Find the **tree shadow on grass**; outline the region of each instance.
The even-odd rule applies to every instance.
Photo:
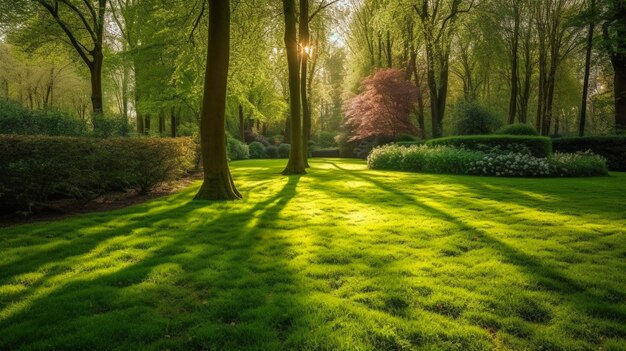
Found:
[[[188,220],[209,212],[203,211],[216,205],[190,202],[170,210],[157,211],[143,220],[82,238],[78,250],[66,245],[55,247],[53,258],[34,256],[6,265],[10,272],[2,282],[22,272],[31,272],[46,263],[56,261],[63,267],[65,261],[70,260],[63,271],[50,270],[34,284],[3,303],[0,307],[16,308],[0,321],[0,349],[29,348],[112,349],[121,345],[126,349],[279,349],[286,340],[302,309],[297,280],[289,267],[291,244],[270,230],[258,228],[257,223],[271,223],[280,221],[280,213],[295,195],[299,177],[288,177],[282,189],[245,211],[228,212],[190,224]],[[105,245],[100,255],[92,255],[95,248],[119,235],[125,235],[122,239]],[[170,233],[179,226],[183,233]],[[93,258],[93,266],[84,260]],[[21,269],[12,265],[28,265]],[[29,265],[28,260],[38,261]]]
[[[624,296],[624,294],[616,291],[599,291],[590,289],[589,285],[569,277],[558,269],[547,264],[540,259],[535,257],[512,246],[481,229],[467,223],[444,209],[427,204],[385,183],[359,172],[348,171],[335,163],[330,162],[335,168],[353,177],[369,182],[384,191],[401,199],[405,202],[415,206],[438,218],[454,225],[464,233],[472,233],[479,240],[503,254],[507,262],[513,264],[527,274],[527,276],[538,281],[543,288],[557,292],[569,301],[568,305],[584,314],[588,314],[591,308],[599,308],[601,313],[593,312],[595,318],[617,321],[626,322],[626,312],[619,305],[607,300],[607,295],[617,294],[617,296]],[[468,201],[467,206],[472,205]],[[620,334],[626,334],[623,330]],[[369,202],[367,204],[377,204]]]

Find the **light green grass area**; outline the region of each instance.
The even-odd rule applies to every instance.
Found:
[[[624,350],[626,334],[626,173],[616,173],[608,177],[577,179],[513,179],[417,174],[367,170],[363,161],[314,159],[309,176],[280,177],[285,160],[241,161],[232,164],[237,185],[246,198],[230,203],[191,202],[198,185],[178,194],[114,212],[89,214],[57,222],[23,225],[0,229],[0,350],[88,349],[93,350],[495,350]]]

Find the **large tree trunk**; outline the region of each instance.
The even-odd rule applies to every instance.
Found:
[[[311,118],[311,110],[309,102],[307,85],[308,81],[308,65],[309,55],[313,52],[310,45],[309,22],[309,4],[308,0],[300,0],[299,3],[300,10],[299,29],[299,44],[301,47],[301,64],[300,89],[303,117],[302,151],[305,167],[309,169],[308,158],[308,144],[312,125]]]
[[[202,160],[204,171],[204,181],[195,199],[200,200],[232,200],[242,198],[235,186],[228,165],[225,130],[225,115],[226,93],[230,51],[230,1],[218,0],[209,0],[209,28],[207,58],[205,81],[200,126]]]
[[[302,149],[302,130],[300,88],[300,68],[298,44],[298,40],[296,30],[296,25],[295,0],[283,0],[283,4],[285,23],[285,42],[287,54],[289,77],[290,105],[290,126],[291,146],[289,158],[287,165],[283,172],[284,175],[299,174],[306,174],[305,165]]]

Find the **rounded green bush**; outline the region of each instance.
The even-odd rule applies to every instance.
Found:
[[[278,148],[275,146],[271,145],[265,148],[265,156],[268,158],[273,159],[278,158]]]
[[[539,135],[535,128],[531,125],[527,124],[510,124],[512,125],[507,125],[501,128],[493,134],[506,135],[526,135],[535,136]]]
[[[453,117],[453,131],[454,135],[473,135],[490,134],[502,126],[502,121],[485,108],[475,103],[465,102],[461,102],[455,107]]]
[[[287,158],[289,157],[290,149],[291,148],[290,144],[280,144],[278,148],[278,156],[281,158]]]
[[[249,151],[249,155],[251,159],[260,159],[265,157],[265,147],[261,142],[255,141],[248,145]]]
[[[230,160],[242,160],[249,159],[250,157],[248,145],[234,138],[227,134],[227,148],[228,156]]]

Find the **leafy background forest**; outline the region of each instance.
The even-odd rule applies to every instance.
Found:
[[[624,26],[618,22],[625,9],[619,0],[438,0],[432,1],[384,0],[347,0],[343,1],[312,1],[310,13],[310,43],[305,49],[308,62],[306,82],[309,101],[310,135],[314,148],[328,148],[378,135],[396,137],[403,132],[421,138],[470,133],[473,127],[461,127],[468,113],[491,130],[507,123],[530,123],[543,135],[578,135],[582,111],[586,111],[585,135],[613,134],[625,118],[616,112],[615,91],[623,88]],[[15,132],[10,128],[31,128],[34,134],[114,136],[118,135],[197,136],[206,56],[207,7],[204,1],[113,0],[90,6],[69,1],[19,1],[0,4],[0,96],[3,133]],[[227,129],[233,139],[270,145],[289,144],[288,117],[289,90],[281,3],[261,0],[242,0],[232,3],[231,57],[227,104]],[[369,132],[350,124],[354,117],[362,118],[377,107],[353,107],[355,95],[367,90],[366,79],[379,69],[395,69],[412,82],[412,87],[387,86],[391,91],[408,93],[407,126],[389,131],[376,116],[370,118],[377,129]],[[588,72],[588,91],[583,91]],[[48,122],[54,127],[37,125]]]

